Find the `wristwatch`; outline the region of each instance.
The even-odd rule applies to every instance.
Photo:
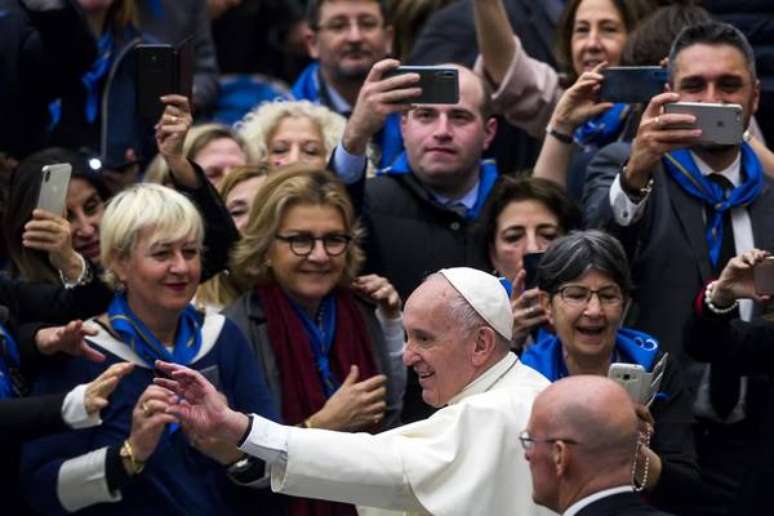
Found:
[[[644,187],[638,188],[633,187],[628,183],[627,176],[627,171],[628,161],[622,165],[619,174],[621,187],[625,194],[638,204],[642,200],[652,191],[654,184],[654,180],[651,176]]]
[[[145,463],[144,461],[137,460],[134,455],[131,445],[127,439],[120,448],[119,455],[125,464],[129,466],[129,470],[128,473],[132,476],[139,474],[144,469]]]

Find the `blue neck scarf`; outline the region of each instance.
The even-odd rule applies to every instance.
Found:
[[[400,127],[400,114],[394,112],[386,118],[384,126],[374,137],[374,142],[378,145],[381,156],[378,168],[388,167],[403,151],[404,147]],[[317,61],[307,66],[295,82],[291,90],[292,97],[298,100],[305,99],[317,104],[321,104],[321,92],[319,74],[320,65]]]
[[[13,384],[10,368],[18,369],[20,366],[20,358],[18,348],[14,340],[10,334],[2,324],[0,324],[0,399],[12,398],[18,396]]]
[[[86,90],[86,99],[85,114],[86,118],[89,123],[94,123],[99,112],[100,92],[98,85],[100,81],[107,73],[110,67],[112,61],[113,43],[113,38],[110,31],[105,31],[100,37],[97,43],[97,51],[98,57],[89,70],[82,76],[81,80]]]
[[[473,207],[467,209],[465,216],[465,220],[477,220],[499,176],[497,166],[495,160],[481,160],[480,165],[479,186],[477,199]],[[402,152],[392,164],[390,167],[380,170],[377,175],[389,175],[412,174],[413,172],[410,167],[406,153]]]
[[[540,332],[538,341],[527,349],[521,357],[523,363],[541,373],[551,382],[570,376],[563,358],[562,344],[555,334],[548,332]],[[627,328],[622,328],[617,331],[612,361],[640,364],[648,371],[652,370],[659,349],[656,340],[648,334]]]
[[[749,144],[743,143],[741,147],[741,168],[745,173],[744,182],[732,190],[727,199],[722,187],[702,174],[688,150],[682,149],[667,154],[662,159],[665,169],[688,194],[704,202],[711,209],[711,216],[707,222],[706,237],[711,264],[717,268],[723,239],[723,214],[728,210],[739,207],[745,207],[755,200],[761,192],[763,184],[763,174],[761,164]]]
[[[152,370],[157,359],[182,365],[189,365],[200,350],[202,342],[201,330],[202,322],[202,315],[189,304],[180,314],[173,352],[169,351],[136,315],[131,309],[124,294],[116,294],[108,307],[108,315],[112,328]]]
[[[628,104],[618,103],[611,108],[591,119],[583,123],[574,133],[574,139],[577,144],[583,147],[595,147],[599,148],[615,141],[623,128],[623,124],[629,112],[629,108]]]
[[[304,328],[309,337],[313,355],[322,383],[326,399],[331,397],[339,387],[331,368],[329,356],[334,340],[336,325],[336,304],[334,296],[330,294],[323,298],[317,313],[320,324],[310,318],[307,314],[299,305],[289,298],[290,303],[302,322]]]

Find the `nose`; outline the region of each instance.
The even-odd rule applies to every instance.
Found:
[[[87,216],[81,211],[76,214],[76,218],[71,225],[71,228],[74,234],[82,238],[88,238],[96,233],[96,225],[92,218]]]
[[[359,25],[356,20],[351,20],[348,27],[346,34],[348,41],[358,41],[362,40],[362,34],[361,29]]]
[[[715,84],[711,82],[707,84],[706,91],[703,101],[709,103],[720,103],[722,99],[720,97],[719,92]]]
[[[406,367],[411,367],[418,362],[419,358],[418,356],[409,345],[407,341],[404,346],[403,362]]]
[[[525,254],[536,253],[542,251],[539,247],[538,241],[537,234],[534,230],[530,230],[526,232]]]
[[[451,138],[451,126],[447,114],[441,113],[438,117],[436,123],[435,129],[433,133],[434,138],[438,140],[447,140]]]
[[[300,147],[297,145],[293,145],[290,149],[287,157],[284,164],[295,163],[300,161],[301,156]]]
[[[170,265],[170,272],[177,274],[184,274],[188,272],[189,267],[189,263],[183,254],[182,250],[176,250]]]
[[[591,297],[585,307],[584,314],[589,317],[596,317],[601,315],[602,309],[600,299],[598,293],[592,293]]]
[[[585,41],[585,47],[591,49],[602,49],[601,40],[601,36],[599,28],[595,27],[592,27],[589,32],[588,36]]]
[[[312,252],[307,256],[307,260],[317,263],[324,262],[328,261],[330,258],[328,254],[325,250],[322,240],[315,240],[313,244]]]

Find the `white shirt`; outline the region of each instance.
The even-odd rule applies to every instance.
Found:
[[[601,499],[621,493],[633,492],[632,485],[622,486],[611,488],[597,492],[582,499],[576,502],[566,509],[562,514],[562,516],[574,516],[584,508]]]
[[[291,495],[323,499],[359,505],[360,514],[384,514],[386,510],[450,516],[477,514],[498,516],[551,514],[547,510],[536,506],[532,500],[529,467],[518,442],[517,434],[526,427],[533,400],[549,383],[543,376],[518,362],[516,356],[510,353],[467,387],[448,405],[427,419],[375,435],[363,433],[346,433],[283,426],[253,415],[251,432],[239,448],[270,463],[273,490]]]

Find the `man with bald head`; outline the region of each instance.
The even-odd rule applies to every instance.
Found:
[[[633,460],[637,452],[639,426],[634,407],[627,392],[612,380],[598,376],[574,375],[554,382],[536,398],[528,426],[520,437],[532,473],[533,485],[533,500],[565,516],[663,516],[667,514],[647,505],[633,492],[632,483]]]
[[[529,468],[517,445],[517,434],[526,425],[534,398],[549,382],[529,367],[523,366],[509,348],[512,323],[509,296],[496,277],[471,268],[453,268],[433,274],[408,298],[403,319],[407,335],[404,362],[418,373],[425,402],[441,409],[429,418],[376,435],[344,433],[279,425],[256,415],[248,416],[229,410],[212,386],[199,373],[173,364],[156,364],[172,378],[156,380],[185,401],[169,410],[202,435],[213,435],[236,445],[247,454],[264,460],[270,469],[272,489],[286,494],[358,504],[361,514],[384,514],[387,510],[444,516],[492,515],[527,516],[549,513],[533,503],[529,490]]]

